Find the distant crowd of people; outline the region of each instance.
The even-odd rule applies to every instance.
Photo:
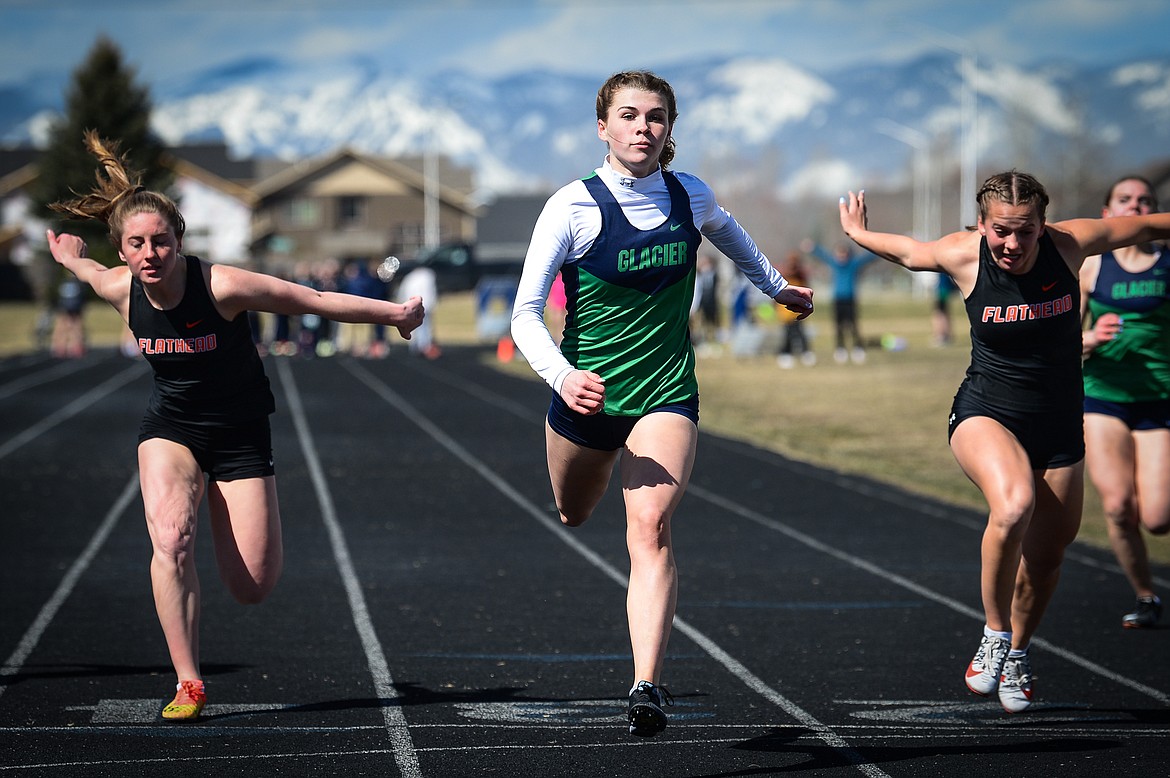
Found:
[[[385,326],[375,323],[354,323],[336,322],[312,313],[296,315],[250,311],[249,318],[254,340],[261,355],[314,357],[327,358],[339,354],[371,359],[381,359],[388,356],[390,347]],[[406,345],[411,352],[433,360],[442,354],[434,333],[434,313],[438,306],[438,294],[433,271],[427,268],[415,268],[398,280],[397,284],[382,281],[375,270],[381,259],[339,261],[330,258],[318,261],[297,263],[287,280],[319,291],[337,292],[378,300],[394,299],[400,302],[415,296],[424,301],[428,314]]]

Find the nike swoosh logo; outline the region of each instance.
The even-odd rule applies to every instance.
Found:
[[[204,319],[200,319],[193,322],[189,322],[185,325],[187,329],[193,328],[199,325]]]
[[[671,224],[669,228],[671,232],[675,231],[681,227],[683,225],[679,224]]]
[[[1042,286],[1042,291],[1046,292],[1050,290],[1056,286],[1058,282],[1053,282]]]

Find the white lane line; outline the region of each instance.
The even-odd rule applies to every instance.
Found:
[[[779,462],[768,456],[768,463],[787,469],[800,477],[812,478],[849,492],[873,499],[878,499],[901,508],[934,518],[938,518],[979,533],[984,531],[987,522],[969,519],[958,512],[963,509],[950,510],[938,504],[937,498],[929,497],[918,499],[913,495],[902,494],[900,488],[895,486],[873,486],[855,477],[777,455]],[[1103,563],[1077,550],[1073,545],[1065,553],[1065,559],[1098,570],[1105,571],[1120,577],[1125,573],[1117,564]],[[752,444],[739,442],[729,443],[717,438],[704,438],[710,443],[725,450],[760,461],[765,459]],[[1170,581],[1155,574],[1152,581],[1161,587],[1170,588]]]
[[[383,651],[375,630],[348,548],[344,534],[337,519],[334,503],[317,451],[294,378],[286,360],[277,360],[278,372],[318,500],[321,513],[329,535],[334,557],[340,573],[349,602],[354,623],[362,644],[378,698],[383,701],[382,709],[385,725],[398,769],[404,778],[420,778],[422,774],[417,758],[416,750],[401,706],[396,703],[398,695]]]
[[[58,358],[52,357],[47,351],[31,352],[13,356],[0,358],[0,377],[14,371],[30,367],[38,369],[42,366],[59,362]]]
[[[969,519],[957,509],[948,508],[935,498],[921,498],[911,494],[902,494],[898,487],[866,483],[862,478],[775,454],[781,461],[768,460],[771,464],[782,467],[801,477],[812,478],[858,495],[882,501],[918,514],[943,520],[982,534],[986,522]],[[501,395],[477,387],[474,397],[520,418],[540,423],[545,413],[534,414],[530,408]],[[465,378],[429,363],[420,365],[412,361],[407,364],[414,371],[464,392],[469,392]],[[1066,559],[1094,569],[1105,571],[1120,577],[1125,574],[1118,565],[1099,561],[1070,547],[1065,553]],[[708,444],[760,461],[764,460],[753,444],[736,441],[726,442],[718,438],[704,437]],[[1170,581],[1155,574],[1152,579],[1155,584],[1170,589]]]
[[[834,557],[982,623],[985,619],[982,612],[858,557],[841,551],[782,523],[696,485],[692,481],[687,491],[725,510],[785,535],[811,548]],[[899,494],[894,488],[874,486],[842,474],[824,470],[809,464],[785,459],[781,464],[799,475],[814,478],[852,492],[877,499],[930,516],[944,518],[958,525],[982,532],[984,525],[958,516],[931,502],[916,501],[912,497]],[[1165,705],[1170,705],[1170,694],[1114,672],[1103,666],[1039,637],[1034,637],[1032,642],[1050,652],[1093,673],[1152,698]],[[466,384],[449,381],[450,385],[481,399],[488,398],[496,407],[511,411],[524,420],[530,419],[531,413],[513,410],[519,406],[478,386],[473,393]],[[746,445],[736,447],[714,440],[721,448],[758,459]]]
[[[81,411],[145,372],[146,368],[145,363],[138,363],[118,373],[45,418],[0,445],[0,458],[7,456],[53,427]]]
[[[92,361],[84,360],[69,360],[61,362],[52,363],[46,368],[13,380],[0,386],[0,400],[4,400],[13,395],[51,381],[71,374],[93,365]]]
[[[11,654],[0,668],[0,676],[9,677],[19,673],[61,606],[69,596],[112,531],[118,520],[138,492],[138,474],[136,470],[102,521],[86,547],[71,566],[48,601],[44,605]],[[0,698],[9,686],[0,684]]]
[[[1100,737],[1165,739],[1166,728],[1157,724],[1128,726],[1090,727],[1079,721],[1067,718],[1055,719],[1050,724],[1008,725],[1002,722],[1002,709],[988,710],[986,718],[964,724],[929,721],[893,724],[839,724],[834,728],[850,732],[851,737],[880,741],[890,738],[937,741],[941,735],[970,736],[976,729],[984,742],[1015,737],[1042,739]],[[292,726],[254,725],[210,725],[204,722],[193,728],[170,724],[34,726],[0,727],[0,733],[14,736],[31,734],[78,735],[144,735],[164,737],[264,735],[344,734],[383,731],[383,725]],[[781,731],[792,733],[784,738],[790,742],[801,738],[816,739],[804,725],[788,721],[745,724],[724,724],[709,722],[699,724],[675,723],[672,718],[668,735],[654,742],[723,742],[723,738],[692,740],[669,738],[695,736],[716,731],[742,733],[726,742],[742,743],[746,737],[765,737]],[[413,730],[445,733],[455,729],[475,732],[539,734],[555,731],[569,735],[587,735],[594,732],[611,735],[623,717],[616,714],[611,722],[561,724],[545,722],[523,724],[482,722],[472,724],[448,722],[411,725]],[[517,743],[513,747],[529,750],[556,749],[562,743],[546,742]],[[460,744],[447,747],[454,751],[475,747]],[[416,747],[417,752],[438,750],[442,747]],[[620,745],[643,746],[643,742],[623,741]],[[614,745],[613,740],[595,743],[599,745]],[[335,754],[354,753],[338,749]],[[389,753],[388,749],[379,749],[377,753]]]
[[[628,578],[580,541],[508,483],[438,427],[362,365],[351,360],[344,360],[341,364],[378,395],[409,419],[457,458],[609,578],[623,588],[628,588]],[[808,728],[824,743],[837,750],[846,761],[868,776],[876,778],[888,775],[871,763],[829,727],[772,688],[695,627],[676,615],[673,626],[698,645],[716,661],[750,688]]]
[[[689,490],[694,495],[726,511],[753,522],[767,529],[778,532],[793,540],[934,602],[963,615],[982,622],[985,616],[982,612],[859,557],[840,550],[773,519],[691,483]],[[1040,646],[1046,650],[1093,673],[1150,697],[1165,705],[1170,705],[1170,696],[1164,692],[1114,672],[1088,659],[1039,637],[1033,637],[1032,644]]]
[[[640,749],[638,759],[647,748],[673,748],[686,745],[707,746],[718,744],[734,745],[743,743],[743,737],[716,738],[672,739],[661,737],[640,742],[593,742],[579,743],[459,745],[421,747],[417,751],[427,753],[441,753],[523,751],[544,751],[551,752],[587,749]],[[304,762],[313,763],[317,760],[327,760],[327,764],[335,764],[337,760],[346,757],[385,755],[389,752],[385,749],[337,749],[324,752],[296,752],[210,756],[184,754],[183,763],[200,764],[265,760],[281,760],[283,773],[293,771]],[[173,757],[44,763],[13,765],[0,765],[0,772],[19,770],[99,767],[110,765],[127,766],[173,764]],[[904,735],[896,733],[881,733],[873,744],[880,745],[892,740],[913,742],[924,739],[933,742],[937,739],[931,734],[919,735]],[[789,726],[794,730],[791,737],[785,737],[784,746],[791,747],[813,740],[801,736],[803,728]],[[1072,738],[1079,734],[1055,730],[1051,735],[1056,738]],[[1035,737],[1032,733],[1020,732],[1019,736]],[[199,727],[200,735],[208,734],[206,728]],[[1100,734],[1095,732],[1084,732],[1084,736]],[[1163,730],[1157,733],[1160,737],[1165,735]],[[780,771],[787,771],[782,767],[776,767]]]

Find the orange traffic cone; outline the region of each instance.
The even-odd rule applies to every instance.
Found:
[[[510,336],[504,336],[498,341],[497,348],[497,357],[500,362],[510,362],[514,358],[515,346]]]

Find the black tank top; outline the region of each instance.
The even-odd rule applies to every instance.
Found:
[[[185,293],[181,302],[171,310],[160,310],[151,305],[139,281],[132,278],[129,307],[129,324],[141,352],[154,371],[154,387],[148,408],[163,416],[189,422],[230,423],[262,418],[274,411],[274,399],[251,335],[246,312],[229,321],[218,314],[206,285],[201,260],[188,255]]]
[[[964,303],[970,323],[972,358],[962,390],[991,404],[1016,411],[1067,411],[1080,413],[1083,399],[1081,360],[1080,291],[1078,281],[1061,256],[1047,232],[1039,240],[1037,261],[1025,275],[1013,275],[996,266],[985,238],[980,241],[978,277],[974,288]]]

